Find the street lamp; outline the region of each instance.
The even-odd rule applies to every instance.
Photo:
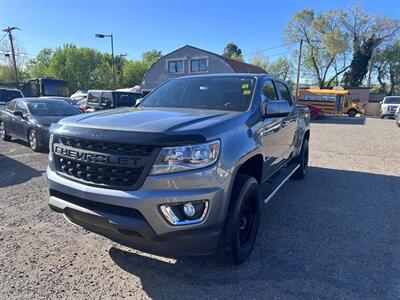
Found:
[[[111,41],[112,59],[112,64],[113,82],[113,87],[115,90],[116,86],[115,69],[114,56],[113,39],[113,35],[111,34],[109,35],[96,33],[95,36],[97,38],[103,38],[110,37]]]

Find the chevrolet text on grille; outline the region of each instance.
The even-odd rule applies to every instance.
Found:
[[[89,152],[75,149],[63,146],[59,144],[54,144],[54,152],[59,155],[75,160],[82,161],[90,163],[97,163],[107,165],[135,166],[141,161],[141,158],[129,156],[121,156],[105,154],[93,152]]]

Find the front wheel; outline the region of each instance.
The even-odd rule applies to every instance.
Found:
[[[7,134],[6,130],[5,129],[4,122],[0,122],[0,138],[4,141],[9,141],[11,140],[11,136]]]
[[[257,234],[260,220],[261,199],[260,192],[260,186],[255,178],[244,174],[238,174],[232,192],[230,204],[227,219],[221,237],[218,251],[222,258],[232,263],[237,265],[242,263],[251,255]]]
[[[36,130],[35,129],[31,129],[28,134],[28,142],[32,150],[36,152],[39,152],[41,148],[40,147]]]
[[[355,117],[357,113],[357,111],[353,109],[352,109],[348,111],[348,116],[351,117]]]
[[[291,179],[299,180],[304,179],[307,174],[308,165],[309,157],[309,143],[308,139],[304,139],[301,151],[298,157],[294,159],[294,162],[299,164],[300,165],[298,169],[296,171],[291,177]]]

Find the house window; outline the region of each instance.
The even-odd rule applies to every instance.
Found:
[[[205,58],[201,58],[203,59],[195,59],[191,60],[191,72],[204,72],[208,71],[208,60]]]
[[[170,60],[172,61],[168,61],[168,73],[183,73],[183,61],[181,60]]]

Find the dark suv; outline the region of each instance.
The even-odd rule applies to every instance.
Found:
[[[87,108],[86,112],[93,112],[98,110],[115,108],[120,107],[127,107],[134,106],[137,100],[144,96],[140,93],[120,91],[95,90],[89,90],[87,98]]]
[[[10,89],[0,88],[0,109],[3,109],[8,102],[16,98],[23,98],[24,96],[20,90],[16,89]]]

